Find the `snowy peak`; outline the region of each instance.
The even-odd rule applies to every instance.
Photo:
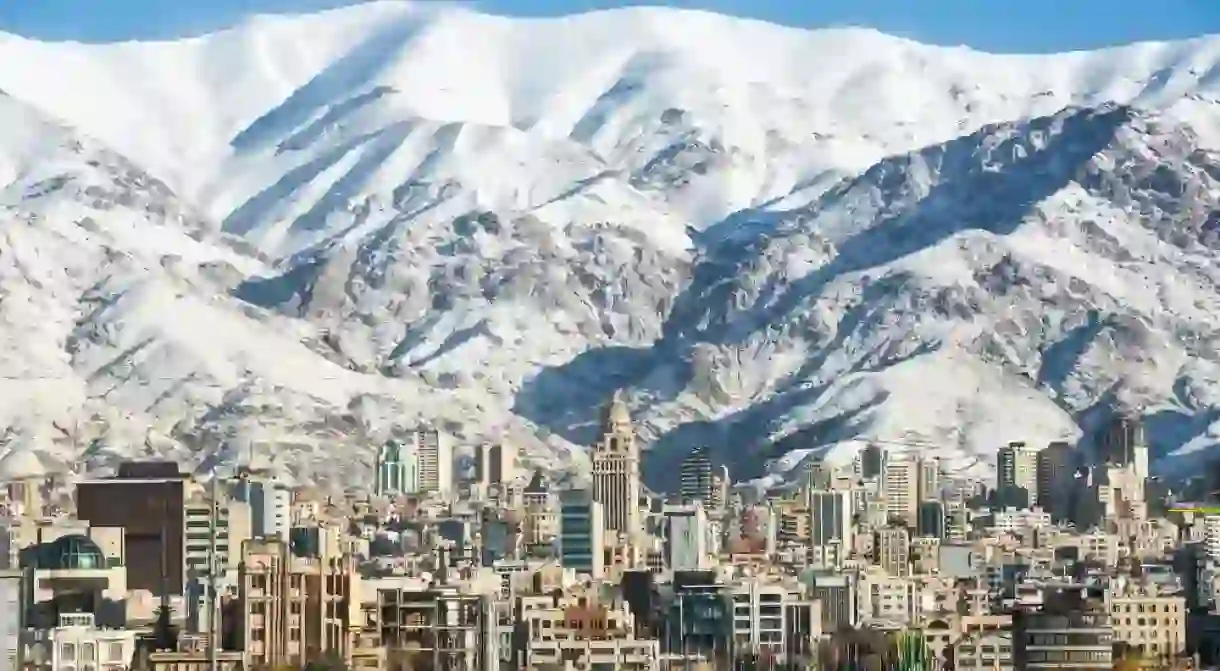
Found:
[[[673,9],[630,9],[551,19],[512,19],[436,5],[383,2],[310,15],[262,17],[219,33],[167,43],[51,44],[0,35],[0,122],[0,379],[38,383],[1,408],[0,422],[37,432],[48,417],[65,426],[96,426],[86,455],[59,455],[102,464],[139,450],[170,454],[200,468],[255,443],[304,480],[367,469],[371,436],[424,421],[468,440],[504,433],[550,464],[589,439],[605,399],[624,389],[661,474],[692,445],[704,444],[742,476],[789,468],[806,455],[863,436],[920,446],[968,467],[1008,440],[1081,439],[1117,408],[1141,408],[1159,456],[1189,455],[1208,447],[1220,404],[1215,352],[1220,128],[1220,40],[1212,38],[1052,56],[1000,56],[928,46],[864,30],[808,31]]]

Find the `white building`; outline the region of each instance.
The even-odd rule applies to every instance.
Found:
[[[662,511],[668,524],[667,544],[669,568],[675,571],[705,570],[712,566],[709,549],[709,528],[707,516],[701,502],[696,501],[689,505],[665,506]]]
[[[131,668],[135,650],[136,630],[100,629],[95,626],[92,613],[66,613],[59,616],[59,627],[49,630],[26,630],[22,635],[23,654],[27,670],[46,671],[86,670],[105,671],[126,671]]]
[[[17,669],[20,634],[22,628],[21,615],[23,606],[22,591],[23,573],[18,570],[0,572],[0,669]]]
[[[384,443],[377,454],[374,489],[374,493],[379,496],[394,496],[404,494],[418,494],[421,489],[421,473],[419,456],[414,445],[395,440],[391,440]]]
[[[485,491],[493,486],[516,482],[518,476],[516,464],[517,458],[517,450],[515,446],[505,443],[481,444],[475,454],[476,481]]]
[[[272,479],[255,478],[248,473],[243,473],[235,494],[235,500],[249,504],[250,534],[252,538],[278,538],[287,542],[291,526],[292,498],[291,490],[285,483]]]

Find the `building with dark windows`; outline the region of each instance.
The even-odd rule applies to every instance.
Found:
[[[705,446],[695,447],[683,461],[680,468],[680,495],[683,500],[711,503],[716,489],[716,485],[713,473],[713,466]]]
[[[127,462],[122,464],[113,478],[81,481],[77,487],[78,517],[92,526],[123,527],[127,556],[127,588],[134,590],[145,589],[156,595],[183,595],[186,573],[184,551],[186,475],[179,472],[177,465],[171,462]]]

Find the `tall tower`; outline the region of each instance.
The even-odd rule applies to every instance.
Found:
[[[497,485],[503,485],[515,481],[517,477],[517,469],[516,465],[517,451],[514,445],[507,443],[489,443],[478,446],[475,456],[476,481],[485,488]]]
[[[1057,521],[1070,516],[1073,491],[1071,484],[1076,471],[1076,462],[1074,449],[1067,443],[1062,441],[1054,441],[1036,455],[1037,505],[1051,514]]]
[[[901,520],[910,527],[915,527],[917,523],[919,488],[919,474],[918,461],[908,455],[900,455],[896,458],[887,460],[883,468],[882,492],[884,497],[887,516]]]
[[[683,461],[680,468],[680,494],[682,499],[690,501],[699,501],[706,504],[711,502],[713,496],[715,485],[713,477],[713,467],[706,448],[698,445]]]
[[[603,507],[603,520],[606,530],[618,533],[629,534],[640,528],[642,523],[639,504],[640,490],[640,465],[639,452],[629,412],[619,392],[615,392],[603,419],[603,435],[594,447],[592,455],[593,477],[593,498]]]
[[[1037,451],[1029,447],[1023,442],[1011,442],[999,450],[997,457],[997,488],[1002,504],[1019,508],[1026,508],[1037,501],[1038,494],[1036,461]]]
[[[452,445],[447,435],[435,429],[425,428],[418,428],[411,431],[408,439],[414,449],[418,459],[420,492],[444,495],[451,494],[454,487],[453,458]]]
[[[396,440],[389,440],[379,449],[375,465],[375,474],[374,493],[379,496],[391,496],[403,494],[413,494],[419,492],[419,479],[418,456],[413,445],[406,445]]]

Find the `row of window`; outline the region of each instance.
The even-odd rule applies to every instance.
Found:
[[[65,642],[60,645],[60,657],[63,662],[72,662],[76,661],[89,662],[97,661],[98,648],[94,643],[90,642],[79,644]],[[115,642],[101,643],[102,661],[109,662],[123,662],[123,647],[121,643]]]

